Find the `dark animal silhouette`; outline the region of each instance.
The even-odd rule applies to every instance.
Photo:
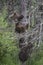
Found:
[[[29,54],[33,53],[32,52],[32,50],[31,50],[33,46],[32,42],[31,44],[30,42],[28,45],[22,48],[19,54],[19,57],[20,61],[25,62],[28,58]]]
[[[25,41],[25,39],[24,38],[20,38],[19,41],[19,43],[24,43]]]
[[[25,38],[23,37],[24,38],[20,38],[19,41],[19,46],[21,49],[24,45],[25,47]]]
[[[23,24],[18,22],[18,23],[15,24],[15,31],[19,33],[24,33],[27,28],[28,30],[28,24]]]

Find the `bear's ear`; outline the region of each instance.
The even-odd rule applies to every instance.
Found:
[[[24,18],[24,17],[25,16],[22,15],[18,16],[18,21],[22,21],[20,20]]]

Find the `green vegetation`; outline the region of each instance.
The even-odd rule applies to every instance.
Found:
[[[7,26],[7,22],[5,20],[3,23],[4,18],[6,17],[7,13],[6,7],[4,6],[2,10],[2,13],[0,13],[0,26],[1,28],[5,28]]]
[[[0,65],[20,65],[20,60],[19,62],[18,54],[19,50],[17,40],[14,38],[16,38],[15,33],[13,33],[12,29],[7,31],[6,29],[6,31],[2,30],[0,32]],[[7,23],[6,19],[4,23],[3,21],[6,16],[7,12],[5,8],[3,8],[0,18],[0,27],[4,29],[8,26],[8,21]]]

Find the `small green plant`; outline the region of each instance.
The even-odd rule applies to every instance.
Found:
[[[6,19],[3,23],[4,18],[6,17],[7,13],[7,12],[5,5],[3,9],[2,7],[2,13],[0,13],[0,28],[5,28],[7,26],[7,22]]]

